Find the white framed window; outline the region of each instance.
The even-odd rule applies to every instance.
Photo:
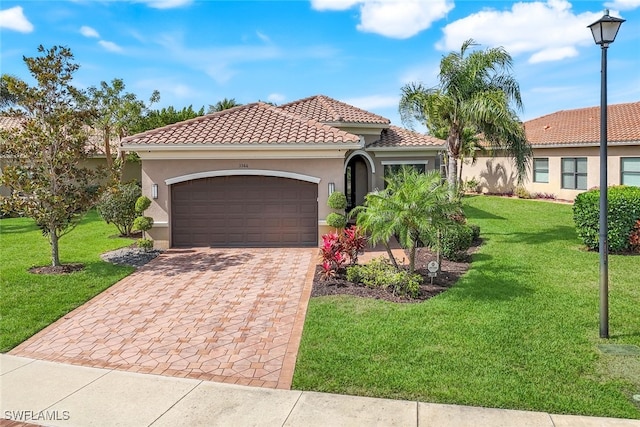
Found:
[[[566,189],[587,190],[587,157],[580,157],[578,158],[561,158],[562,166],[562,171],[561,188]]]
[[[621,184],[625,185],[636,186],[640,186],[640,157],[624,157],[620,159],[621,173]]]
[[[549,158],[533,158],[533,182],[542,183],[549,183]]]

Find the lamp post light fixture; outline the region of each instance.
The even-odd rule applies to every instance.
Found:
[[[600,179],[599,222],[599,260],[600,322],[599,326],[600,338],[609,338],[608,309],[608,222],[607,214],[608,209],[607,158],[607,49],[609,44],[613,43],[620,27],[625,20],[609,16],[609,11],[605,10],[604,16],[597,21],[587,27],[592,31],[595,43],[601,46],[602,57],[601,62],[601,91],[600,124]]]

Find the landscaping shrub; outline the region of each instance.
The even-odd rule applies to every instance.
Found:
[[[468,258],[466,252],[473,242],[475,233],[474,228],[466,224],[463,224],[445,229],[441,234],[440,248],[442,257],[449,260],[456,261],[462,261]],[[479,227],[477,231],[479,237]]]
[[[137,247],[142,249],[146,251],[149,251],[153,249],[153,240],[144,238],[143,238],[136,240]]]
[[[516,190],[516,194],[518,198],[525,199],[529,199],[534,198],[532,195],[526,188],[522,187],[518,187]]]
[[[346,197],[342,192],[338,191],[334,191],[328,198],[327,204],[330,208],[338,210],[344,210],[347,205],[347,201]]]
[[[332,212],[327,215],[326,219],[327,225],[337,229],[344,229],[347,223],[347,219],[345,215],[337,214],[339,213]]]
[[[321,246],[321,251],[323,259],[322,265],[323,271],[323,278],[328,279],[334,277],[339,269],[343,268],[348,259],[351,266],[357,264],[358,255],[366,245],[367,239],[358,227],[353,226],[344,230],[340,234],[336,233],[330,233],[322,236],[323,242]]]
[[[610,252],[623,252],[631,249],[630,237],[634,226],[640,218],[640,187],[616,186],[608,188],[608,239]],[[600,194],[599,189],[593,189],[578,195],[574,201],[573,210],[573,216],[577,233],[585,245],[592,250],[597,250],[599,246],[599,200]]]
[[[419,288],[423,278],[417,273],[412,274],[405,270],[398,271],[385,257],[380,257],[375,259],[364,265],[355,265],[347,268],[347,280],[373,288],[391,289],[392,293],[417,297],[419,292]]]
[[[144,211],[151,205],[151,200],[145,196],[141,196],[136,200],[135,207],[136,212],[139,216],[135,219],[133,225],[133,229],[142,231],[143,233],[151,229],[153,225],[153,218],[149,217],[143,216]],[[148,250],[153,247],[153,241],[147,238],[143,238],[138,240],[138,247]]]
[[[629,240],[630,247],[633,252],[640,253],[640,220],[638,220],[635,225],[630,235]]]
[[[141,195],[141,190],[139,185],[134,182],[123,184],[120,183],[106,190],[100,197],[97,207],[98,212],[103,219],[109,224],[114,224],[122,236],[127,236],[131,234],[134,221],[137,215],[136,208],[136,201]]]
[[[472,235],[472,241],[478,241],[480,237],[480,227],[476,224],[469,224],[470,229],[471,227]]]

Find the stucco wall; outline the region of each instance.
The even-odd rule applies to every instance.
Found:
[[[159,247],[167,247],[169,243],[170,205],[170,186],[166,184],[165,180],[195,173],[223,170],[236,170],[240,169],[255,170],[264,170],[288,172],[311,176],[320,179],[318,186],[318,206],[319,226],[323,224],[325,218],[331,210],[326,204],[328,196],[328,183],[333,181],[336,190],[344,192],[344,163],[342,158],[328,158],[326,159],[244,159],[156,160],[143,160],[142,177],[142,193],[152,199],[151,189],[153,184],[158,184],[158,199],[154,200],[145,215],[153,217],[156,224],[149,234],[156,242]]]
[[[529,165],[528,174],[523,186],[530,192],[555,194],[558,199],[573,200],[577,195],[586,190],[561,189],[561,158],[587,157],[587,189],[599,186],[599,180],[600,160],[598,147],[576,147],[572,148],[534,148],[534,158],[549,158],[549,183],[532,183],[533,175],[532,165]],[[512,191],[517,187],[517,175],[516,170],[511,159],[503,157],[479,157],[475,165],[463,165],[463,180],[474,178],[480,182],[480,191],[498,193]],[[621,181],[620,157],[640,157],[640,146],[609,146],[608,151],[608,185],[619,185]]]

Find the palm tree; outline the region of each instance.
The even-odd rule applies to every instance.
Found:
[[[209,105],[208,114],[225,110],[243,105],[236,102],[235,98],[227,99],[228,98],[223,98],[223,99],[219,101],[214,105]]]
[[[355,209],[358,226],[366,232],[370,234],[372,243],[382,242],[386,248],[392,263],[398,268],[396,261],[392,254],[388,244],[392,236],[396,235],[402,247],[409,250],[409,272],[413,273],[415,269],[415,258],[418,245],[421,235],[434,235],[437,231],[452,225],[451,215],[460,210],[460,205],[456,202],[450,200],[448,184],[442,181],[439,171],[432,171],[426,174],[420,172],[410,167],[403,167],[399,172],[391,176],[387,181],[386,190],[370,193],[366,196],[364,205]]]
[[[526,139],[523,127],[512,105],[518,110],[522,110],[522,102],[518,83],[510,73],[513,58],[502,47],[470,52],[470,47],[477,45],[471,39],[464,42],[459,52],[452,52],[441,59],[438,87],[428,88],[419,83],[409,83],[402,88],[402,95],[399,108],[403,121],[410,122],[415,119],[423,121],[430,130],[443,127],[447,129],[446,135],[448,163],[448,180],[452,189],[456,187],[458,169],[457,164],[462,155],[465,129],[470,128],[477,134],[481,134],[485,142],[493,149],[503,150],[514,159],[517,168],[519,183],[526,177],[527,165],[532,155],[532,150]]]

